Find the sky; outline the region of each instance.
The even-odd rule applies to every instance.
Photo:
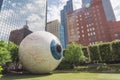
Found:
[[[58,19],[60,22],[60,10],[62,10],[64,5],[65,5],[68,0],[48,0],[48,10],[47,8],[48,12],[47,15],[48,13],[47,18],[47,22],[52,21],[56,19]],[[115,14],[117,21],[120,20],[120,0],[110,0]],[[76,9],[81,8],[82,3],[81,5],[82,0],[73,0],[73,5],[75,10]]]
[[[45,26],[45,21],[46,9],[45,2],[46,4],[45,0],[4,0],[1,10],[0,17],[1,19],[0,20],[1,26],[4,26],[9,27],[7,26],[14,28],[14,25],[17,29],[19,27],[21,28],[24,24],[25,26],[25,24],[27,20],[30,30],[33,31],[44,30]],[[39,12],[40,11],[42,12]]]
[[[46,17],[46,1],[44,0],[3,0],[3,3],[1,7],[0,16],[0,39],[8,41],[6,40],[8,40],[10,31],[13,30],[18,29],[22,27],[26,24],[26,20],[28,24],[30,30],[34,32],[35,31],[45,30],[46,19],[45,15]]]

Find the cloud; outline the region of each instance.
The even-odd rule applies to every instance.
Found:
[[[4,2],[4,6],[2,6],[1,14],[0,14],[3,18],[4,15],[4,19],[2,20],[6,20],[5,19],[9,21],[7,22],[5,22],[5,21],[1,23],[6,23],[8,27],[9,25],[10,27],[9,23],[10,24],[12,25],[14,29],[19,27],[20,28],[21,26],[22,28],[25,23],[27,19],[30,29],[30,30],[34,31],[45,30],[45,26],[46,16],[45,18],[46,14],[46,7],[45,3],[46,4],[45,0],[25,0],[24,2],[20,1],[17,1],[17,2],[14,0],[14,1]]]
[[[47,16],[48,22],[52,20],[59,19],[61,18],[59,18],[60,16],[60,12],[59,7],[54,6],[56,5],[52,5],[48,7],[48,15]]]
[[[55,0],[53,5],[52,2],[49,1],[52,1],[50,0],[47,1],[50,2],[49,4],[48,5],[48,22],[56,19],[60,20],[60,9],[61,11],[68,0]],[[119,19],[120,21],[120,0],[110,0],[112,4],[112,6],[114,10],[115,15],[118,21]],[[77,9],[81,8],[82,4],[82,0],[73,0],[74,11],[76,9]],[[59,6],[58,4],[59,2]],[[56,4],[58,5],[55,5]]]
[[[117,20],[118,22],[120,19],[120,0],[111,0],[112,6]]]
[[[74,5],[73,3],[74,6],[74,9],[78,9],[82,7],[82,0],[73,0]]]
[[[24,2],[20,0],[8,0],[10,1],[4,0],[3,4],[1,8],[0,19],[0,34],[1,34],[0,36],[5,35],[7,34],[8,36],[3,40],[7,40],[9,36],[10,31],[16,29],[23,27],[23,25],[25,25],[26,20],[28,21],[28,25],[30,30],[32,31],[36,31],[45,30],[46,12],[46,0],[25,0]]]
[[[48,0],[48,7],[47,12],[48,10],[47,18],[47,22],[57,19],[60,21],[60,10],[62,10],[68,0],[57,0],[53,2],[55,3],[49,2],[52,0]],[[73,0],[73,5],[74,9],[77,9],[81,7],[81,0]]]

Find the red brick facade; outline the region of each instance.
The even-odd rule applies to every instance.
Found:
[[[92,2],[91,1],[91,5],[87,7],[79,9],[70,13],[67,13],[67,22],[68,36],[68,40],[69,44],[71,42],[77,42],[83,45],[85,45],[94,44],[103,41],[101,42],[106,42],[111,41],[109,30],[109,28],[107,20],[105,16],[105,13],[102,5],[102,1],[100,0],[96,0]]]
[[[111,41],[115,40],[120,39],[120,21],[116,21],[118,22],[109,22],[110,31]]]

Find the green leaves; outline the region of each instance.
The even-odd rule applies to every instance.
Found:
[[[0,41],[0,65],[4,65],[6,62],[10,62],[11,60],[11,56],[9,50],[7,48],[7,43],[3,42],[5,41]]]
[[[0,65],[0,74],[3,69]]]
[[[70,63],[73,64],[86,61],[86,57],[84,55],[82,51],[82,49],[80,45],[76,43],[71,43],[71,45],[70,43],[64,52],[64,55],[65,61]]]
[[[8,62],[18,62],[18,46],[11,42],[7,43],[4,41],[0,41],[0,65],[3,65]]]
[[[115,61],[113,62],[118,61],[120,61],[120,40],[116,41],[110,42],[108,42],[97,44],[89,46],[90,55],[92,62],[96,61],[101,62],[110,62]]]
[[[17,63],[19,61],[18,54],[18,46],[15,44],[11,42],[9,42],[8,45],[8,50],[9,50],[11,55],[11,59],[13,63]]]
[[[120,61],[120,41],[116,41],[112,42],[112,60],[116,61]]]

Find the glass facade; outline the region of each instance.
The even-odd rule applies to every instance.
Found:
[[[60,27],[59,31],[60,39],[63,49],[65,49],[65,43],[64,32],[64,28],[61,24],[60,26],[59,29]]]
[[[74,1],[70,0],[66,2],[68,3],[65,5],[63,10],[61,10],[61,24],[63,25],[64,29],[64,35],[65,43],[65,47],[67,47],[68,42],[68,38],[67,35],[68,37],[67,32],[67,25],[66,21],[67,23],[66,16],[67,11],[68,12],[72,12],[73,10],[73,2]]]
[[[3,40],[8,41],[9,35],[11,31],[11,30],[18,29],[22,27],[26,24],[26,20],[28,24],[30,30],[34,32],[36,31],[45,30],[46,20],[46,0],[3,0],[3,2],[1,6],[0,19],[0,40]]]
[[[105,14],[108,22],[109,21],[116,21],[116,20],[113,10],[110,0],[102,0],[102,4],[104,8]]]
[[[2,5],[3,0],[0,0],[0,10]]]

